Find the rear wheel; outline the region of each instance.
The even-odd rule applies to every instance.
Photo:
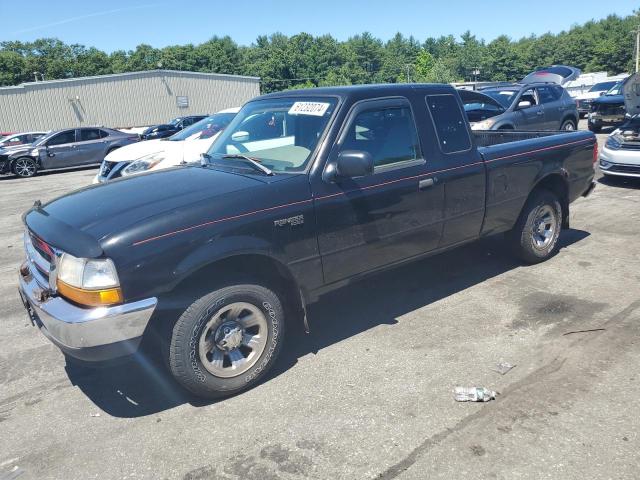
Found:
[[[590,131],[594,133],[598,133],[600,132],[602,128],[601,126],[597,126],[590,123],[588,125],[589,132]]]
[[[182,315],[173,328],[169,351],[169,363],[172,374],[183,386],[198,396],[209,398],[216,398],[240,392],[257,384],[272,366],[282,346],[284,335],[284,312],[281,301],[270,289],[259,285],[244,284],[226,287],[215,291],[194,302]]]
[[[538,190],[528,199],[513,229],[508,235],[508,239],[515,254],[527,263],[533,264],[542,262],[554,255],[557,249],[557,242],[561,231],[562,219],[562,208],[556,195],[546,190]]]
[[[576,126],[573,120],[566,120],[562,123],[561,128],[561,130],[566,131],[572,131],[576,130]]]
[[[21,157],[16,159],[13,165],[12,169],[14,174],[20,177],[25,178],[31,177],[35,175],[37,171],[37,166],[36,161],[29,157]]]

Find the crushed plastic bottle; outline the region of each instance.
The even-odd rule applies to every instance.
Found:
[[[482,387],[459,387],[455,387],[454,392],[455,400],[459,402],[487,402],[495,399],[499,392],[492,391]]]

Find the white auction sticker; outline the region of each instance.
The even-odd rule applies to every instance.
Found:
[[[322,116],[325,114],[330,105],[329,103],[319,102],[295,102],[290,109],[288,113],[294,115],[301,115]]]

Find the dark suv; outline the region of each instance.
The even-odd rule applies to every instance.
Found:
[[[142,140],[147,140],[165,138],[169,137],[185,128],[190,126],[207,117],[207,115],[194,115],[192,116],[178,117],[171,120],[169,123],[150,126],[142,132],[141,137]]]

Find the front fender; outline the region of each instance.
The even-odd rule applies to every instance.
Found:
[[[217,262],[233,256],[248,255],[260,255],[268,257],[278,261],[273,255],[273,247],[266,239],[257,237],[236,235],[209,241],[190,252],[187,256],[183,257],[175,267],[174,271],[172,288],[196,272]]]

